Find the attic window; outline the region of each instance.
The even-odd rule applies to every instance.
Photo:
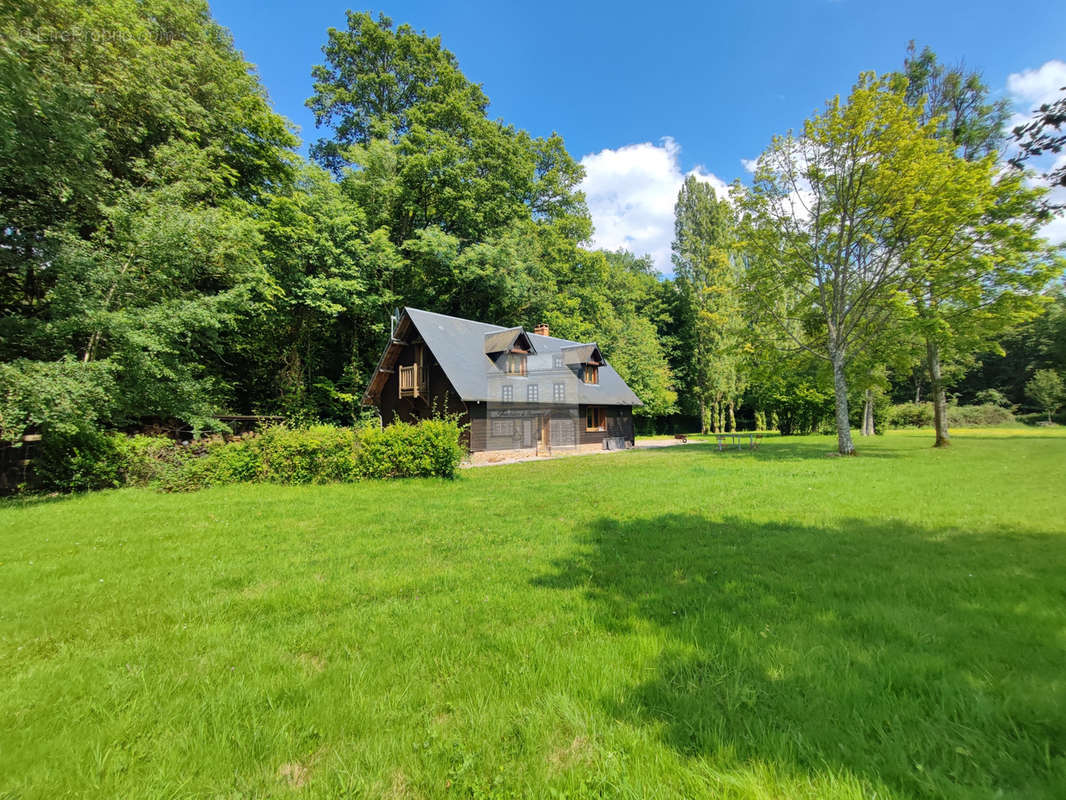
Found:
[[[513,353],[509,353],[507,357],[507,374],[512,375],[527,376],[527,357],[525,354]]]
[[[590,364],[585,364],[583,370],[583,381],[587,384],[598,384],[598,365]]]

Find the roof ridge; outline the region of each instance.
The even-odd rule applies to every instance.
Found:
[[[499,331],[509,330],[515,328],[523,328],[523,326],[513,326],[509,328],[492,323],[485,322],[432,311],[406,306],[403,309],[408,312],[413,311],[423,314],[441,317],[449,319],[481,325],[485,325],[499,329]]]
[[[448,319],[488,326],[498,330],[495,332],[500,332],[518,329],[522,329],[526,334],[565,343],[572,345],[593,344],[598,344],[595,342],[576,342],[578,341],[552,336],[545,336],[526,329],[523,325],[516,325],[508,327],[500,325],[442,313],[430,311],[409,306],[405,306],[404,310],[409,312],[414,311],[423,314],[441,317]]]

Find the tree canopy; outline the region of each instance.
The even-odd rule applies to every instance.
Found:
[[[584,172],[557,133],[539,138],[489,114],[490,100],[438,38],[385,17],[349,11],[344,26],[324,32],[323,62],[310,75],[308,101],[320,133],[304,160],[291,125],[272,109],[260,80],[202,0],[15,1],[0,8],[0,441],[15,442],[30,428],[71,432],[171,420],[211,429],[220,414],[279,414],[295,421],[353,422],[369,412],[358,404],[387,337],[393,309],[408,305],[509,326],[548,323],[556,336],[595,342],[643,401],[638,422],[644,428],[772,426],[788,434],[818,430],[834,419],[841,452],[851,452],[852,407],[930,387],[942,407],[952,386],[968,397],[993,388],[1012,405],[1030,401],[1025,388],[1036,370],[1064,370],[1061,296],[1045,289],[1063,266],[1039,239],[1041,196],[1023,173],[1002,170],[1004,110],[974,71],[941,65],[932,51],[911,48],[899,74],[861,76],[848,99],[833,99],[797,133],[775,138],[761,158],[751,187],[736,185],[727,199],[693,176],[682,182],[675,210],[674,276],[659,276],[645,255],[591,247],[592,221],[580,188]],[[1029,126],[1022,153],[1054,150],[1055,104]]]

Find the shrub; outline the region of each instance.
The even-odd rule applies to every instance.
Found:
[[[997,389],[993,388],[987,388],[977,392],[975,396],[978,404],[983,405],[989,404],[1008,408],[1012,405],[1004,393]]]
[[[33,470],[37,487],[47,491],[75,492],[119,487],[124,484],[125,460],[122,436],[92,431],[76,431],[68,432],[52,431],[44,436],[33,463]]]
[[[86,431],[68,433],[52,430],[44,436],[33,465],[36,485],[40,490],[65,492],[94,490],[124,486],[146,486],[154,483],[169,473],[179,470],[193,455],[167,437],[149,436],[127,436],[123,434]]]
[[[1027,425],[1047,425],[1047,414],[1036,412],[1016,415],[1014,420]],[[1056,424],[1066,425],[1066,412],[1060,412],[1052,416],[1053,423]]]
[[[194,451],[165,436],[155,436],[141,435],[129,436],[115,435],[120,440],[124,451],[124,484],[130,486],[147,486],[152,485],[179,471],[196,455]]]
[[[156,486],[167,491],[189,491],[211,486],[248,482],[301,484],[356,481],[371,478],[441,477],[454,478],[463,454],[460,442],[460,426],[453,420],[430,420],[412,424],[398,423],[383,429],[374,426],[355,429],[321,425],[298,429],[276,426],[228,441],[218,436],[182,445],[164,437],[138,436],[96,432],[47,435],[35,466],[40,488],[57,491],[77,491],[124,486]]]
[[[427,420],[414,425],[397,423],[384,428],[363,428],[358,455],[358,470],[361,477],[372,478],[422,477],[431,476],[454,478],[462,457],[462,449],[459,443],[459,427],[455,422],[444,420]]]
[[[163,471],[156,485],[167,491],[190,491],[211,486],[254,481],[259,477],[259,453],[243,438],[228,442],[220,438],[211,438],[183,447],[190,455],[174,469]]]
[[[253,437],[231,442],[216,441],[209,444],[203,457],[192,460],[159,482],[168,491],[188,491],[209,486],[243,482],[262,482],[288,484],[351,482],[363,479],[425,477],[432,476],[454,478],[463,453],[459,440],[460,428],[456,422],[442,420],[427,420],[414,425],[398,423],[382,429],[375,426],[353,429],[321,425],[303,429],[272,427]]]
[[[928,427],[933,425],[933,408],[931,403],[905,403],[894,405],[890,408],[888,415],[888,423],[890,427],[898,428],[903,427]]]
[[[947,409],[949,427],[982,427],[998,425],[1014,421],[1014,416],[1009,409],[992,404],[960,406],[949,405]],[[888,424],[893,428],[910,427],[931,427],[933,423],[933,403],[906,403],[892,406],[888,414]]]
[[[356,452],[359,433],[353,429],[319,425],[303,429],[291,429],[279,426],[266,429],[260,436],[242,443],[244,451],[253,451],[257,462],[257,475],[253,478],[249,473],[252,468],[251,453],[238,451],[230,456],[232,480],[227,482],[253,480],[289,484],[321,483],[356,480],[359,476],[356,469]],[[223,456],[234,445],[230,445],[220,451]]]
[[[44,429],[69,438],[81,433],[87,436],[78,446],[91,448],[101,444],[100,440],[89,441],[96,430],[96,420],[107,413],[114,391],[114,368],[106,363],[73,361],[41,362],[24,359],[0,364],[0,441],[17,442],[24,433],[34,429]]]
[[[1014,416],[1009,409],[993,404],[985,404],[983,405],[961,406],[948,406],[948,420],[949,426],[960,427],[985,427],[1014,422]]]

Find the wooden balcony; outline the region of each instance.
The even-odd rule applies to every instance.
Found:
[[[399,386],[399,398],[410,397],[418,398],[420,394],[420,384],[417,364],[412,364],[407,366],[400,366],[398,370]]]

